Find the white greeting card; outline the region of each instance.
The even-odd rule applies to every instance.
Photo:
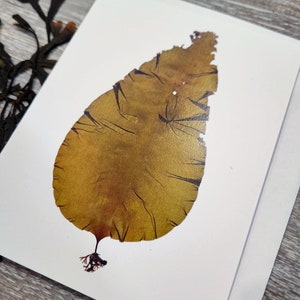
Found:
[[[0,156],[0,220],[1,254],[33,270],[93,297],[100,299],[225,299],[229,296],[271,161],[289,102],[300,63],[300,42],[250,24],[181,1],[159,0],[138,1],[100,0],[95,3],[19,126]],[[133,69],[152,58],[159,52],[173,47],[190,44],[189,36],[194,30],[215,32],[218,36],[218,42],[215,62],[219,71],[218,92],[209,98],[210,114],[205,137],[207,153],[205,174],[200,187],[198,198],[189,214],[182,224],[163,237],[151,242],[123,243],[107,238],[99,246],[99,251],[109,264],[95,273],[85,273],[78,257],[91,253],[95,245],[94,237],[88,232],[79,230],[66,220],[55,205],[52,188],[52,174],[54,161],[59,147],[68,131],[90,103]]]
[[[300,73],[298,73],[297,79],[285,118],[265,181],[259,200],[256,211],[249,234],[230,294],[230,300],[249,300],[262,298],[277,254],[292,210],[299,187],[300,177],[300,142],[298,138],[300,134],[300,129],[299,125],[300,121]]]

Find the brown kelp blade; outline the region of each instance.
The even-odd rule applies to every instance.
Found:
[[[217,67],[211,63],[214,58],[216,35],[210,32],[199,33],[195,32],[192,38],[192,45],[186,48],[174,47],[155,56],[152,60],[141,65],[140,69],[134,69],[122,80],[114,84],[113,88],[94,101],[70,130],[59,150],[55,163],[53,184],[56,203],[65,217],[79,228],[92,232],[98,241],[108,236],[121,241],[129,241],[152,240],[163,236],[184,220],[194,203],[204,173],[206,150],[202,136],[205,132],[205,125],[210,111],[207,105],[208,97],[217,90]]]

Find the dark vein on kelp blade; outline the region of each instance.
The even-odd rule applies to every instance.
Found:
[[[60,176],[53,176],[53,181],[55,181],[60,180]],[[56,189],[53,185],[53,189],[56,190]]]
[[[120,109],[120,105],[119,92],[121,92],[121,93],[126,100],[126,97],[122,89],[121,84],[122,83],[118,82],[117,83],[113,85],[113,89],[115,96],[116,101],[119,111]]]
[[[167,119],[160,114],[158,114],[160,120],[167,125],[169,122]]]
[[[193,161],[195,162],[190,162],[184,164],[190,165],[194,165],[205,166],[205,161],[203,160],[198,160],[194,159]]]
[[[126,203],[122,202],[122,205],[127,212],[128,210],[128,209],[125,204]]]
[[[195,100],[193,100],[189,98],[189,99],[191,102],[193,104],[202,109],[208,113],[209,111],[209,106],[205,104],[200,103]],[[201,98],[197,101],[199,101],[203,98]],[[205,99],[204,97],[203,99]]]
[[[188,214],[188,213],[183,207],[182,209],[186,217]]]
[[[81,230],[85,230],[91,225],[90,222],[89,223],[81,228]]]
[[[134,69],[133,72],[134,70],[134,74],[139,75],[151,76],[151,75],[138,69]]]
[[[119,133],[118,131],[104,123],[96,120],[90,113],[90,112],[86,110],[84,113],[93,123],[95,125],[104,127],[109,129],[117,133]],[[78,130],[82,130],[88,132],[93,133],[93,131],[89,131],[81,128],[75,128]],[[117,125],[112,123],[113,122],[108,122],[116,126],[117,127],[118,127]],[[127,131],[124,129],[123,129],[123,130]]]
[[[199,186],[201,182],[201,179],[197,179],[186,177],[185,177],[178,175],[170,173],[168,176],[168,177],[180,180],[185,182],[190,183],[196,186]]]
[[[170,126],[170,127],[175,134],[177,135],[176,130],[184,133],[185,134],[190,135],[188,136],[194,137],[194,135],[187,131],[182,129],[183,128],[177,127],[173,124],[173,126]],[[179,125],[181,125],[180,123]]]
[[[207,121],[208,119],[208,115],[206,113],[202,113],[204,114],[201,114],[194,116],[178,119],[174,119],[174,122],[187,121]]]
[[[178,101],[178,97],[176,97],[175,100],[175,105],[171,104],[170,101],[168,101],[165,107],[165,116],[166,116],[165,118],[169,121],[167,122],[172,122],[175,118],[175,114],[177,106]],[[174,117],[169,118],[170,113]],[[170,106],[173,105],[173,107]]]
[[[63,167],[59,166],[56,162],[54,165],[54,167],[59,169],[64,170]]]
[[[68,141],[66,140],[64,140],[62,144],[64,146],[68,147],[69,145]]]
[[[94,125],[86,123],[85,123],[78,121],[77,120],[76,124],[84,126],[92,127]]]
[[[190,200],[184,200],[184,201],[189,203],[193,203],[197,200],[196,199],[192,199]]]
[[[178,222],[177,224],[176,222],[172,220],[168,220],[168,222],[170,225],[174,227],[178,226]]]
[[[130,79],[134,82],[134,79],[132,75],[131,76],[131,72],[127,74]]]
[[[155,182],[157,182],[160,186],[164,188],[164,185],[150,172],[149,169],[145,169],[145,171],[149,174],[151,178],[153,178]]]
[[[203,133],[203,134],[205,133],[201,130],[191,126],[184,124],[181,123],[174,120],[173,124],[176,125],[178,125],[184,128],[186,128],[194,131],[198,133]],[[184,132],[187,134],[191,135],[191,134],[187,132],[182,129],[180,130]],[[181,129],[176,127],[177,130],[179,130]]]
[[[157,226],[156,221],[154,216],[148,209],[146,205],[146,203],[144,199],[133,189],[133,191],[138,199],[141,200],[142,204],[143,204],[144,208],[150,217],[154,233],[156,239],[158,237],[157,234]]]
[[[121,234],[114,221],[113,220],[113,224],[117,233],[119,241],[124,242],[126,238],[127,233],[128,233],[129,228],[128,224],[125,230],[121,236]]]
[[[128,224],[123,234],[122,241],[122,242],[125,241],[129,228],[129,226]]]
[[[168,102],[165,107],[165,118],[168,122],[169,124],[170,120],[168,118]]]
[[[99,122],[99,127],[101,125],[103,127],[111,130],[119,134],[120,134],[117,130],[108,125],[103,122]],[[110,122],[109,122],[109,123],[113,124]],[[101,129],[103,129],[102,127]]]
[[[160,114],[158,114],[158,116],[161,122],[162,121],[166,126],[169,125],[170,125],[170,123],[174,120],[169,120],[164,117]],[[172,126],[169,126],[169,127],[176,136],[178,135]],[[186,134],[190,134],[182,130],[178,129],[180,131],[184,132]]]
[[[72,127],[71,129],[74,133],[75,131],[75,134],[79,135],[78,130],[76,127]]]
[[[119,125],[113,122],[112,122],[105,120],[107,122],[120,129],[128,133],[132,134],[136,134],[136,133]],[[105,125],[104,123],[103,125]]]
[[[150,73],[157,78],[163,85],[164,83],[162,80],[156,73],[152,72]]]
[[[168,115],[169,110],[168,109],[168,102],[165,108],[165,117],[160,114],[158,114],[159,118],[163,123],[168,124],[172,122],[172,120],[173,122],[175,117],[173,117],[173,118],[169,120]],[[177,105],[177,101],[176,101],[174,109],[171,111],[175,111]]]
[[[121,236],[119,231],[115,223],[113,222],[115,221],[112,222],[114,226],[118,236],[118,238],[121,242]]]
[[[84,115],[86,115],[94,124],[99,126],[100,124],[91,114],[88,110],[86,110],[84,111]]]
[[[155,65],[155,70],[158,66],[160,61],[160,57],[161,55],[159,52],[156,56]]]
[[[199,101],[203,99],[208,98],[208,97],[213,95],[215,93],[211,91],[208,91],[204,93],[198,100]]]
[[[71,130],[74,131],[79,137],[79,132],[77,131],[83,131],[89,133],[95,133],[95,131],[85,129],[81,128],[72,127]]]
[[[205,72],[192,75],[194,76],[192,77],[199,77],[211,75],[218,74],[218,70],[216,69],[214,70],[209,72]]]
[[[178,133],[175,131],[181,132],[191,137],[195,138],[195,135],[192,133],[186,130],[184,130],[186,127],[189,128],[196,130],[196,132],[201,133],[201,131],[195,129],[195,128],[187,126],[182,125],[184,124],[176,123],[172,123],[172,126],[169,126],[169,127],[172,131],[174,134],[178,136]],[[183,127],[185,128],[180,128]]]

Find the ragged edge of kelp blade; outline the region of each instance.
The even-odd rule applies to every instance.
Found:
[[[77,227],[89,231],[95,235],[97,241],[94,253],[81,257],[86,271],[92,272],[108,263],[97,254],[98,241],[109,236],[122,242],[127,241],[153,240],[165,235],[184,220],[196,200],[199,186],[204,173],[206,148],[201,136],[205,133],[205,125],[209,113],[207,98],[217,90],[217,68],[213,65],[216,37],[215,33],[203,33],[195,32],[191,35],[192,45],[186,48],[176,46],[159,54],[151,60],[141,65],[139,70],[135,69],[114,85],[113,89],[97,98],[85,111],[83,116],[77,121],[69,132],[59,151],[55,164],[53,182],[56,203],[65,217]],[[137,146],[141,142],[144,148],[138,152],[133,151]],[[72,165],[81,172],[75,174]],[[149,169],[140,167],[146,162]],[[133,155],[139,157],[132,163]],[[87,179],[84,172],[89,169]],[[94,186],[101,179],[100,185]],[[123,147],[129,143],[130,147]],[[122,149],[127,151],[119,153]]]

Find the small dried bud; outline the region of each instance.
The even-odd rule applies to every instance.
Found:
[[[51,22],[51,31],[54,37],[55,37],[60,34],[60,33],[62,30],[63,26],[63,22],[59,21],[55,21],[57,22]]]
[[[61,21],[57,21],[55,22],[51,22],[51,30],[56,44],[61,44],[69,41],[75,32],[77,28],[75,23],[71,21],[72,22],[67,23],[65,27],[64,27],[62,22]]]

